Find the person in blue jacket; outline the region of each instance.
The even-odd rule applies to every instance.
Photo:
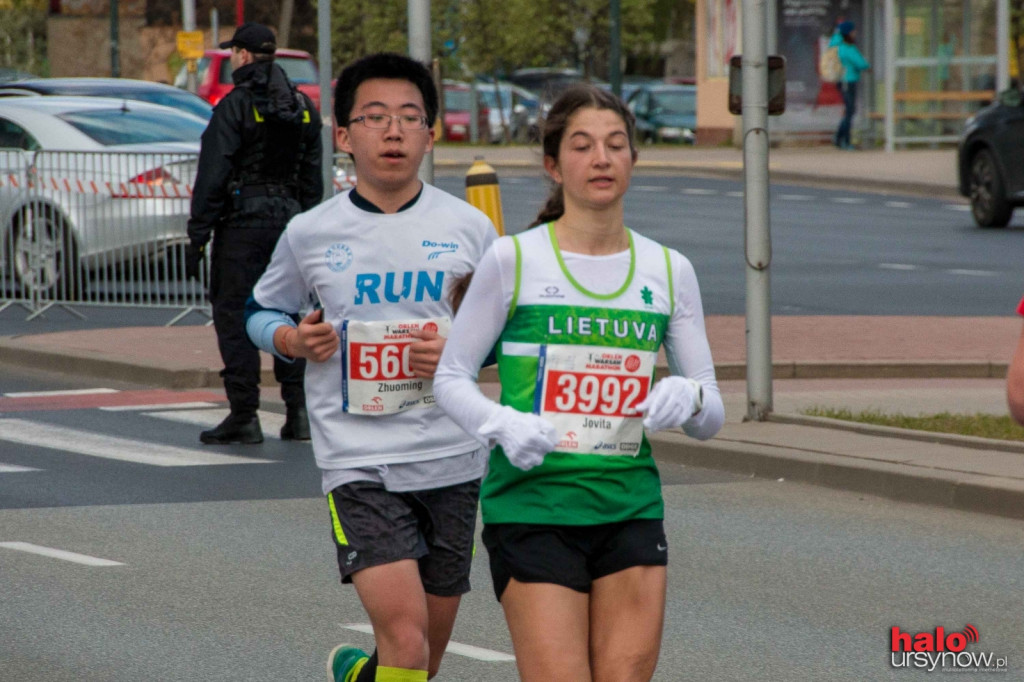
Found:
[[[853,21],[842,21],[838,27],[838,33],[842,40],[838,46],[838,55],[843,67],[843,74],[840,85],[844,106],[844,114],[834,137],[834,144],[841,149],[853,149],[850,137],[851,126],[856,107],[857,90],[860,79],[861,72],[870,69],[870,65],[859,50],[856,44],[856,29]]]

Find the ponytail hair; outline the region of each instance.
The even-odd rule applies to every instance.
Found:
[[[635,142],[635,117],[623,101],[613,93],[585,83],[575,85],[566,90],[554,103],[543,123],[542,144],[543,155],[557,161],[562,140],[571,118],[579,109],[588,108],[611,110],[620,116],[626,126],[630,147],[634,160],[637,154]],[[562,186],[556,183],[543,207],[529,227],[533,227],[556,220],[564,214],[564,195]]]
[[[527,227],[530,228],[550,222],[555,221],[563,215],[565,210],[563,189],[561,185],[555,184],[548,197],[543,207],[531,224]]]

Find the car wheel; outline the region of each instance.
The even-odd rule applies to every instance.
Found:
[[[1007,200],[1004,182],[990,150],[982,149],[975,154],[971,162],[969,181],[969,197],[973,216],[979,227],[1005,227],[1009,222],[1013,209]]]
[[[32,204],[22,208],[18,213],[13,225],[11,249],[11,268],[19,292],[32,298],[43,298],[49,300],[73,300],[79,298],[82,288],[76,245],[72,232],[56,209],[44,204]]]

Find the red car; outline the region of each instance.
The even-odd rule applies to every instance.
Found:
[[[472,91],[468,83],[445,80],[444,85],[444,99],[443,134],[446,141],[468,142],[471,138],[470,122],[471,100]],[[489,112],[478,91],[478,120],[477,125],[479,141],[488,141],[490,137],[489,118]]]
[[[229,49],[208,49],[198,63],[197,84],[197,94],[212,105],[216,105],[233,87],[232,72]],[[275,60],[283,69],[288,77],[300,90],[311,98],[316,108],[320,107],[319,77],[317,65],[311,54],[305,51],[281,48],[275,52]],[[187,75],[184,66],[175,79],[175,86],[185,88],[187,81]]]

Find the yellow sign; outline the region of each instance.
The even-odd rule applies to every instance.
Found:
[[[176,35],[176,39],[177,51],[182,58],[189,60],[202,58],[204,52],[203,35],[203,31],[179,31]]]

